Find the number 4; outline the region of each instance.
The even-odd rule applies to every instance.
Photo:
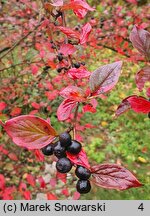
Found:
[[[139,210],[143,211],[144,209],[143,203],[141,203],[138,208]]]

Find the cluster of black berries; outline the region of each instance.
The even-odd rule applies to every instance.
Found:
[[[42,149],[43,154],[49,156],[53,154],[58,158],[58,160],[56,164],[56,169],[61,173],[65,173],[69,172],[72,168],[73,165],[69,158],[67,158],[66,153],[67,152],[68,152],[73,155],[77,155],[81,150],[82,146],[80,145],[82,144],[75,140],[73,140],[72,141],[71,136],[69,133],[65,132],[61,134],[60,133],[59,139],[56,143],[47,145],[43,148]],[[76,186],[78,192],[81,193],[87,193],[90,191],[91,187],[89,179],[91,174],[90,172],[91,171],[86,168],[82,166],[77,166],[75,172],[76,175],[79,179]]]

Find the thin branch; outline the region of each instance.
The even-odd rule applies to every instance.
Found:
[[[78,112],[79,106],[79,101],[78,103],[75,110],[74,114],[73,127],[73,139],[76,139],[76,124]]]
[[[40,26],[42,22],[41,22],[37,25],[36,25],[34,29],[28,32],[28,33],[15,43],[14,44],[5,54],[0,57],[0,61],[1,60],[7,55],[14,49],[23,41],[32,33]]]
[[[0,69],[0,72],[7,70],[11,68],[13,68],[20,65],[28,64],[29,65],[35,63],[39,63],[39,61],[34,61],[36,62],[23,62],[13,65],[10,66],[5,68]]]

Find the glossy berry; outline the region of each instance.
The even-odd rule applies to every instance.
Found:
[[[57,71],[59,74],[61,72],[62,68],[58,68]]]
[[[72,139],[71,145],[67,147],[67,151],[72,154],[76,155],[77,154],[81,151],[81,147],[82,149],[81,143],[77,142],[79,141],[73,140]]]
[[[74,63],[74,67],[77,68],[79,68],[80,67],[80,63]]]
[[[86,168],[82,166],[77,166],[76,170],[75,171],[76,176],[80,179],[83,180],[88,180],[90,178],[91,174],[90,170],[89,170]]]
[[[65,151],[65,147],[62,146],[59,141],[58,141],[55,146],[53,151],[55,156],[59,158],[65,157],[66,155]]]
[[[63,56],[62,53],[59,53],[57,56],[58,60],[61,61],[63,60]]]
[[[71,143],[71,135],[69,133],[65,132],[59,135],[59,140],[62,146],[66,147],[70,145]]]
[[[53,144],[50,144],[46,146],[41,149],[43,154],[47,156],[49,156],[53,154],[53,146],[54,148]]]
[[[72,165],[71,161],[67,158],[61,158],[57,161],[56,166],[56,168],[58,172],[62,173],[66,173],[70,171],[72,167]]]
[[[91,185],[89,180],[78,180],[77,185],[76,183],[76,187],[77,191],[81,194],[88,193],[91,189]]]

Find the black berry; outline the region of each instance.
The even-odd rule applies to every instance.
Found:
[[[74,67],[77,68],[79,68],[80,67],[80,63],[74,63]]]
[[[70,171],[72,167],[72,165],[71,161],[67,158],[61,158],[57,161],[56,165],[57,171],[61,173],[66,173]]]
[[[90,178],[91,174],[90,170],[89,170],[86,168],[82,166],[77,166],[76,170],[75,171],[76,176],[80,179],[83,180],[88,180]]]
[[[53,154],[53,146],[54,148],[53,144],[50,144],[46,146],[41,149],[43,154],[47,156],[49,156]]]
[[[81,148],[82,148],[81,143],[77,142],[79,141],[73,140],[72,139],[71,145],[67,147],[67,151],[72,154],[78,154],[80,152]]]
[[[59,135],[59,140],[62,146],[66,147],[70,145],[71,143],[71,135],[69,133],[65,132]]]
[[[76,187],[77,191],[81,194],[88,193],[91,189],[91,185],[89,180],[78,180]]]
[[[59,74],[61,72],[62,68],[58,68],[57,71]]]
[[[57,56],[58,60],[61,61],[63,60],[63,56],[62,53],[59,53]]]
[[[65,149],[66,148],[62,146],[59,141],[58,141],[55,147],[54,148],[53,153],[54,151],[54,155],[58,158],[61,158],[66,156]]]

